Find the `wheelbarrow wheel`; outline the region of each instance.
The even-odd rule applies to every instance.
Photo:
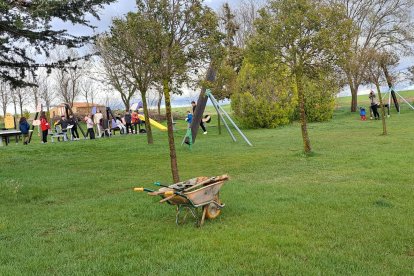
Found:
[[[206,218],[210,219],[214,219],[220,215],[221,211],[216,204],[212,203],[208,204],[210,205],[205,206],[206,210]],[[221,204],[221,202],[219,198],[219,195],[217,194],[214,199],[217,203]]]

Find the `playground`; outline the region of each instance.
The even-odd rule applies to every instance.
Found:
[[[147,146],[145,135],[119,135],[111,138],[42,145],[37,142],[27,147],[13,143],[0,149],[1,164],[0,169],[0,275],[61,274],[208,275],[226,274],[236,275],[251,274],[274,275],[321,274],[410,275],[414,270],[414,202],[412,198],[414,187],[412,164],[414,157],[414,130],[412,126],[413,110],[403,106],[399,115],[393,108],[387,122],[389,135],[381,136],[381,121],[369,120],[361,121],[358,114],[348,112],[350,98],[340,98],[332,121],[309,124],[315,153],[309,156],[304,156],[298,123],[271,130],[242,130],[254,146],[250,147],[237,136],[239,142],[234,143],[224,129],[222,135],[218,134],[217,117],[213,112],[207,135],[199,135],[192,149],[180,145],[186,131],[186,121],[177,122],[176,143],[181,179],[190,179],[196,176],[212,176],[226,173],[231,177],[222,188],[220,196],[226,206],[215,220],[207,220],[202,228],[196,228],[191,217],[181,226],[175,225],[175,207],[158,204],[159,199],[132,192],[135,186],[153,187],[155,181],[171,185],[166,132],[154,130],[154,145]],[[359,103],[369,105],[367,96],[362,94]],[[402,94],[407,98],[412,98],[412,92]]]

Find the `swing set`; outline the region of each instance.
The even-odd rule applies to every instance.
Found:
[[[193,120],[191,125],[192,126],[188,128],[181,145],[185,143],[189,145],[190,151],[192,148],[192,146],[195,142],[198,131],[199,126],[201,121],[203,120],[202,116],[205,110],[208,99],[211,101],[221,121],[230,135],[233,141],[236,142],[237,140],[235,136],[231,130],[229,124],[233,126],[240,135],[249,146],[253,146],[252,144],[236,124],[231,118],[227,112],[223,109],[213,95],[210,89],[207,89],[205,93],[200,95],[196,109],[194,113]],[[226,119],[229,121],[227,123]],[[208,117],[204,119],[208,119]]]

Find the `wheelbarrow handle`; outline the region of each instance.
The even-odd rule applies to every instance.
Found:
[[[180,192],[184,189],[180,189],[173,187],[169,187],[171,186],[164,185],[159,182],[154,182],[154,185],[159,187],[163,187],[175,190],[176,191]]]
[[[164,185],[159,182],[156,182],[152,183],[156,186],[161,187],[167,187],[168,189],[168,186]]]
[[[154,192],[154,190],[149,189],[140,187],[138,188],[134,188],[134,191],[137,192]]]

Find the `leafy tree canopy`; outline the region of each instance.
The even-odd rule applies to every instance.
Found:
[[[58,18],[65,22],[87,26],[93,28],[84,15],[89,14],[99,19],[98,11],[103,5],[116,1],[114,0],[0,0],[0,78],[14,86],[25,86],[30,84],[25,80],[28,72],[33,74],[36,69],[40,67],[52,68],[61,66],[72,60],[69,59],[47,64],[42,64],[37,61],[34,56],[39,55],[43,55],[48,56],[51,49],[58,45],[63,45],[69,48],[78,48],[91,41],[91,36],[75,36],[70,34],[65,30],[53,30],[50,23],[54,19]]]

